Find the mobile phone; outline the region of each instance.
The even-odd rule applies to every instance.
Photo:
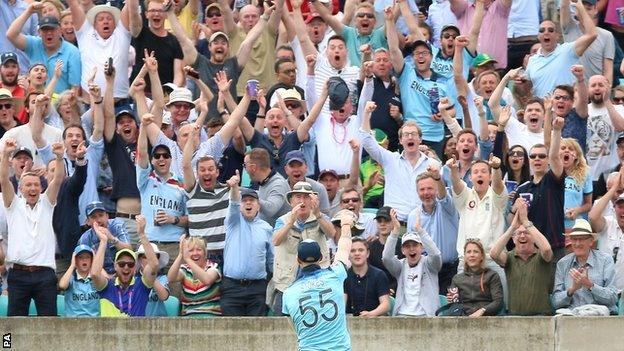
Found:
[[[188,70],[187,75],[193,78],[198,79],[199,79],[199,73],[195,70],[191,68],[191,69]]]
[[[112,75],[114,70],[113,63],[113,58],[111,57],[109,57],[107,62],[107,66],[108,65],[106,70],[105,73],[107,76],[111,76]]]

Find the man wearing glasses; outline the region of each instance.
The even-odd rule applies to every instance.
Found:
[[[554,119],[550,150],[543,144],[534,145],[529,151],[529,162],[532,175],[532,180],[518,187],[511,212],[508,218],[510,224],[518,209],[517,198],[522,198],[528,207],[528,218],[535,226],[548,239],[553,251],[553,266],[565,253],[564,242],[564,196],[565,180],[562,161],[559,156],[559,151],[561,139],[561,131],[565,120],[559,116]]]
[[[578,98],[575,100],[575,90],[573,86],[569,85],[557,85],[552,94],[552,116],[564,118],[564,126],[562,130],[562,138],[573,138],[577,140],[581,146],[582,150],[586,150],[587,121],[588,113],[587,105],[588,97],[588,88],[585,82],[583,65],[573,65],[572,71],[576,78],[576,83]]]
[[[538,39],[540,41],[541,47],[537,53],[529,58],[526,70],[526,75],[532,82],[534,95],[542,98],[552,91],[555,86],[562,84],[574,84],[574,78],[568,68],[577,63],[579,59],[590,45],[597,37],[596,27],[581,2],[577,0],[576,5],[577,16],[582,24],[583,34],[573,42],[570,42],[559,45],[558,42],[560,35],[555,24],[551,21],[545,21],[540,24]]]
[[[384,26],[375,29],[376,20],[374,8],[370,3],[364,2],[359,3],[355,15],[355,28],[344,24],[336,17],[332,16],[331,11],[317,1],[311,1],[314,8],[320,15],[323,20],[334,30],[336,34],[343,36],[346,42],[348,53],[348,57],[351,65],[360,66],[362,57],[361,58],[360,46],[364,44],[370,44],[373,50],[380,48],[387,48],[386,32]],[[395,31],[389,32],[396,36]]]

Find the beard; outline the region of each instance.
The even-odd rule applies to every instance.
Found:
[[[596,104],[601,104],[605,101],[604,100],[602,95],[598,95],[592,94],[589,98],[590,102]]]
[[[17,76],[11,81],[7,79],[8,78],[4,76],[0,76],[1,80],[3,86],[13,86],[17,85]]]

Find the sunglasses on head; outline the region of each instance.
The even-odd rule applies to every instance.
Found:
[[[543,28],[539,28],[539,33],[543,33],[547,31],[550,33],[554,33],[555,32],[555,28],[551,27],[545,28],[544,26]]]
[[[121,269],[126,267],[130,268],[134,268],[135,264],[135,262],[125,261],[118,261],[117,263]]]
[[[538,158],[540,159],[544,159],[548,157],[548,155],[544,153],[540,153],[538,154],[530,154],[529,157],[530,159],[534,159]]]
[[[357,16],[359,18],[363,18],[365,17],[370,19],[374,18],[374,14],[364,13],[358,13]]]
[[[0,111],[1,109],[5,109],[7,110],[12,108],[14,106],[10,103],[6,103],[4,104],[0,104]]]
[[[340,200],[343,202],[341,203],[347,204],[351,202],[356,203],[360,202],[360,198],[347,198]]]
[[[155,153],[154,155],[153,153],[153,158],[158,160],[159,159],[163,158],[166,159],[170,159],[171,157],[172,156],[168,153]]]

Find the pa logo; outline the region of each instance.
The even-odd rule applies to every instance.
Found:
[[[11,348],[11,343],[12,345],[11,338],[11,333],[7,333],[9,334],[3,334],[3,348]]]

